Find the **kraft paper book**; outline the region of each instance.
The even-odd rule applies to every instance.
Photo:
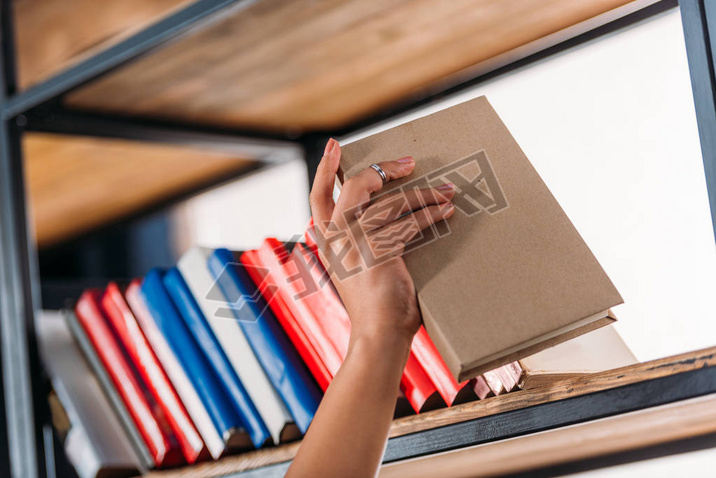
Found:
[[[433,187],[448,182],[456,185],[455,212],[450,219],[439,223],[408,244],[404,258],[415,283],[421,312],[426,329],[454,375],[460,382],[616,321],[610,308],[624,301],[586,244],[485,97],[480,97],[344,146],[339,175],[346,180],[373,164],[412,155],[417,164],[409,177],[389,183],[379,194],[402,189]],[[380,262],[380,255],[364,259],[365,268]]]

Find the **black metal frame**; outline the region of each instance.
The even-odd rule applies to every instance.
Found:
[[[55,477],[53,439],[34,330],[34,314],[39,308],[39,286],[35,251],[28,238],[23,166],[20,145],[22,131],[47,132],[184,144],[249,153],[263,166],[280,163],[303,152],[309,178],[313,177],[327,136],[343,136],[459,91],[501,74],[631,24],[677,5],[676,0],[664,0],[637,12],[508,65],[446,89],[421,96],[345,128],[296,137],[289,134],[203,127],[196,125],[67,111],[60,101],[65,94],[206,24],[253,3],[249,0],[199,0],[134,35],[26,91],[18,92],[16,86],[11,0],[2,0],[0,15],[0,237],[0,377],[0,475],[27,478]],[[389,440],[385,460],[391,461],[473,445],[656,405],[716,391],[716,368],[710,367],[691,372],[434,429]],[[680,0],[713,221],[716,229],[716,4],[702,0]],[[283,473],[288,464],[279,464],[236,476],[272,476]],[[664,446],[662,454],[674,451],[673,447]]]

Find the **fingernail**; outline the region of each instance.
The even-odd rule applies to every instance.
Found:
[[[436,189],[445,191],[448,190],[453,190],[455,187],[453,183],[447,183],[439,186],[438,185]]]
[[[330,138],[327,143],[324,150],[324,155],[331,151],[333,144],[335,140],[332,138]]]
[[[413,161],[415,160],[411,157],[405,157],[397,160],[398,163],[406,164],[415,162]]]
[[[329,153],[334,153],[340,149],[340,145],[338,141],[334,139],[333,142],[332,146],[330,149]]]

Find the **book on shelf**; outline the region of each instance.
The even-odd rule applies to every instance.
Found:
[[[308,301],[304,298],[298,297],[300,292],[295,286],[300,282],[293,278],[297,275],[296,266],[290,257],[290,253],[283,243],[273,238],[269,238],[264,240],[260,248],[254,251],[247,251],[242,254],[240,259],[245,266],[252,260],[258,262],[259,268],[245,268],[256,284],[264,282],[264,288],[260,289],[266,297],[266,293],[273,294],[269,301],[269,307],[275,302],[281,301],[290,311],[291,316],[309,344],[298,343],[301,348],[311,348],[315,351],[316,359],[319,363],[314,365],[310,369],[325,369],[325,378],[322,370],[316,379],[321,383],[324,391],[339,369],[343,359],[335,344],[340,338],[332,339],[321,320],[309,306]],[[348,333],[343,330],[334,330],[342,336]],[[262,282],[260,275],[265,276]],[[242,257],[248,255],[247,260]],[[251,255],[256,255],[254,260]]]
[[[155,462],[153,457],[124,401],[117,390],[109,374],[76,315],[70,310],[64,310],[62,314],[78,348],[81,352],[97,380],[107,400],[115,414],[139,461],[141,468],[146,469],[154,468]]]
[[[449,182],[455,184],[455,212],[449,220],[439,222],[408,242],[404,259],[414,281],[425,328],[456,379],[461,382],[616,321],[610,308],[624,301],[594,256],[486,98],[480,97],[359,140],[343,147],[339,175],[344,182],[373,164],[410,155],[416,162],[411,176],[389,183],[379,194],[437,186]],[[398,194],[396,201],[386,201],[387,214],[395,214],[401,210],[395,203],[405,200]],[[380,263],[382,256],[363,257],[367,265]]]
[[[468,401],[474,397],[474,391],[468,380],[458,383],[450,372],[442,358],[425,330],[424,326],[421,325],[413,340],[411,346],[411,350],[442,398],[448,406],[457,403]]]
[[[301,243],[296,243],[290,252],[284,248],[276,255],[287,254],[284,260],[294,291],[294,301],[303,304],[315,318],[320,330],[326,337],[336,351],[341,364],[345,359],[349,345],[351,326],[349,317],[342,303],[333,297],[334,290],[326,281],[325,271],[315,258],[310,250]],[[269,239],[265,241],[275,241],[273,247],[275,251],[283,245],[274,239]]]
[[[117,283],[109,283],[104,291],[94,289],[85,292],[77,302],[74,313],[66,311],[66,324],[84,354],[128,447],[132,449],[138,470],[189,463],[299,438],[307,430],[321,399],[321,388],[327,387],[348,353],[350,330],[349,315],[311,243],[285,243],[269,238],[257,249],[235,254],[225,249],[191,248],[170,271],[154,269],[143,278],[132,281],[124,292]],[[519,363],[510,363],[469,380],[457,382],[423,326],[415,337],[401,379],[395,417],[498,395],[520,388],[521,381],[556,373],[554,353],[547,349],[540,357],[524,359],[525,377]],[[84,420],[72,435],[77,450],[87,446],[91,431],[81,432]],[[604,345],[604,339],[594,346],[562,344],[577,355]],[[72,463],[90,473],[104,465],[82,465],[77,451]],[[315,353],[319,347],[334,355]],[[585,365],[589,359],[571,362]]]
[[[149,463],[142,463],[137,453],[114,410],[83,354],[76,344],[68,325],[60,313],[51,311],[43,311],[37,322],[38,347],[53,389],[69,421],[69,428],[64,439],[64,449],[68,458],[74,465],[79,478],[98,478],[102,476],[128,477],[137,475]]]
[[[259,448],[272,440],[270,433],[254,404],[249,397],[235,370],[231,365],[187,285],[177,268],[173,267],[164,274],[163,283],[181,317],[218,378],[218,382],[233,409],[238,413],[255,447]]]
[[[161,408],[179,443],[186,461],[190,464],[208,457],[208,452],[200,435],[166,374],[164,369],[148,342],[122,291],[116,282],[110,282],[102,296],[101,303],[108,319],[118,339],[126,351],[159,407]]]
[[[522,388],[529,389],[552,384],[557,381],[576,376],[609,370],[636,364],[638,360],[618,332],[614,325],[610,325],[542,351],[520,361],[524,374],[522,381]]]
[[[273,258],[273,253],[269,254],[267,258],[258,249],[245,251],[239,258],[248,276],[252,279],[258,290],[266,299],[273,314],[322,391],[326,391],[332,379],[332,375],[325,364],[320,358],[315,348],[298,322],[297,316],[298,312],[292,299],[290,290],[284,286],[289,280]]]
[[[189,379],[205,407],[227,450],[254,448],[251,438],[247,432],[242,418],[232,405],[219,382],[219,378],[204,355],[189,329],[184,322],[168,294],[163,282],[164,272],[154,268],[145,277],[140,288],[140,296],[145,305],[151,319],[164,338]]]
[[[265,423],[275,443],[292,441],[300,437],[300,432],[283,402],[264,372],[250,345],[237,321],[215,316],[218,305],[207,298],[216,283],[208,269],[207,262],[212,249],[192,247],[180,259],[177,266],[219,343]]]
[[[162,332],[154,320],[141,296],[141,280],[134,280],[128,285],[125,295],[128,303],[152,349],[161,363],[185,408],[200,434],[212,458],[217,459],[229,450],[224,438],[214,424],[205,405]]]
[[[156,467],[176,466],[185,462],[177,439],[166,417],[149,390],[149,386],[143,381],[123,347],[115,335],[101,305],[101,290],[91,289],[82,294],[75,307],[75,317],[109,376],[114,386],[148,448]]]
[[[226,306],[216,312],[225,314],[225,318],[237,320],[269,379],[283,400],[301,432],[305,433],[318,407],[321,397],[320,389],[313,380],[306,367],[280,327],[258,289],[241,266],[240,259],[225,249],[216,249],[209,257],[208,266],[223,294]]]

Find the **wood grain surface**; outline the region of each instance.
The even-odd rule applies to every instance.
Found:
[[[142,29],[183,5],[188,4],[190,0],[13,0],[17,52],[17,73],[20,90],[46,79],[81,60]]]
[[[67,103],[74,108],[181,120],[226,126],[300,132],[341,127],[453,79],[459,72],[632,2],[628,0],[521,0],[457,0],[441,2],[426,0],[294,0],[262,0],[234,14],[229,10],[217,21],[82,88],[69,96]]]
[[[622,386],[646,380],[692,371],[703,367],[716,365],[716,347],[680,355],[559,381],[540,388],[515,392],[394,420],[390,432],[390,437],[395,437],[530,406],[578,396]],[[150,473],[152,478],[183,478],[187,477],[208,478],[287,461],[293,458],[301,442],[294,444],[245,453],[198,466]],[[625,438],[624,447],[646,446],[651,443],[648,435],[633,435]],[[714,415],[713,399],[706,408],[701,409],[701,417]],[[516,453],[513,449],[503,453]],[[585,440],[589,438],[588,434],[583,436]],[[692,426],[683,430],[693,430]],[[481,446],[494,446],[490,444]]]
[[[526,472],[537,469],[646,447],[716,432],[716,395],[705,396],[571,426],[443,453],[392,463],[382,466],[379,474],[381,478],[405,477],[418,478],[431,478],[437,476],[445,478],[488,476],[499,476],[512,473]]]
[[[194,148],[137,141],[116,140],[34,133],[24,135],[23,144],[30,206],[38,247],[45,247],[88,231],[141,210],[164,199],[215,179],[231,175],[251,165],[252,161],[221,152],[200,150]]]

